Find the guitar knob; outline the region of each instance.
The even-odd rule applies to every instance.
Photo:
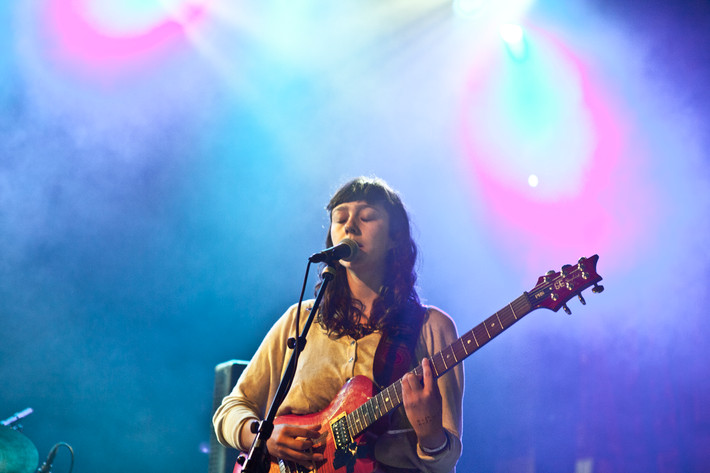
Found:
[[[582,295],[583,294],[578,294],[578,297],[580,301],[583,304],[581,305],[586,305],[586,301]]]
[[[240,466],[243,466],[246,460],[246,456],[244,455],[239,455],[236,461]]]
[[[601,285],[594,284],[594,287],[592,288],[592,292],[596,294],[600,293],[604,291],[604,287],[605,286]]]
[[[563,304],[562,309],[563,307],[563,309],[567,314],[571,315],[571,311],[566,304]]]

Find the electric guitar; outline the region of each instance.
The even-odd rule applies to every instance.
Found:
[[[372,473],[377,467],[373,452],[375,436],[366,430],[402,403],[402,392],[401,379],[376,394],[372,380],[364,376],[355,376],[346,383],[329,406],[320,412],[306,415],[287,415],[276,418],[274,424],[311,425],[320,425],[323,433],[317,441],[323,449],[324,460],[310,469],[294,463],[272,458],[268,473]],[[475,327],[446,348],[431,357],[432,369],[437,378],[441,376],[533,310],[546,308],[556,312],[562,307],[567,314],[571,313],[566,303],[576,295],[582,304],[586,304],[581,292],[593,285],[592,293],[601,293],[605,288],[597,283],[603,279],[596,273],[597,254],[589,258],[580,258],[577,265],[564,265],[559,272],[551,271],[539,278],[534,288],[519,297]],[[243,458],[235,464],[234,473],[241,473]],[[412,371],[417,377],[422,375],[421,365]]]

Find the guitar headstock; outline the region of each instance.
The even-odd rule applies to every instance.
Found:
[[[601,293],[605,288],[597,283],[603,279],[596,273],[596,266],[598,259],[598,254],[588,258],[580,258],[577,265],[564,265],[560,272],[550,271],[545,275],[539,278],[537,284],[528,294],[529,301],[533,309],[544,307],[556,312],[562,307],[567,313],[571,313],[566,303],[576,295],[582,303],[587,304],[580,292],[593,285],[592,293]]]

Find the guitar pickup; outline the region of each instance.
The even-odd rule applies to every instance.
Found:
[[[333,436],[336,449],[347,449],[352,440],[349,431],[347,421],[346,412],[342,412],[330,422],[330,426]]]

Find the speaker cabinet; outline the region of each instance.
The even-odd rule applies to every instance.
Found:
[[[232,360],[218,364],[215,368],[215,377],[212,413],[214,413],[221,403],[223,398],[231,392],[241,374],[246,366],[248,362],[241,360]],[[214,432],[214,428],[211,428],[208,473],[232,473],[239,452],[232,448],[226,448],[219,443]]]

